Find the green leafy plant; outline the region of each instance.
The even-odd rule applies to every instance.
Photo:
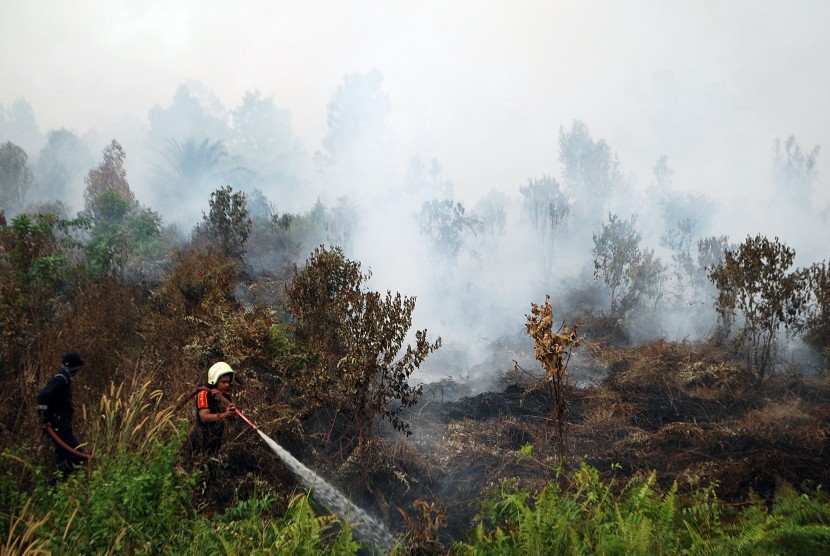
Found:
[[[255,483],[253,494],[244,499],[239,498],[223,512],[212,515],[195,514],[192,503],[196,474],[182,471],[179,461],[184,432],[161,393],[145,383],[128,392],[126,385],[112,385],[90,413],[89,441],[94,457],[81,469],[67,479],[53,484],[21,455],[3,451],[4,464],[0,477],[0,530],[6,531],[6,539],[0,550],[4,554],[234,554],[357,554],[361,547],[353,538],[348,524],[342,524],[332,516],[316,514],[307,494],[295,496],[282,516],[273,505],[273,497]],[[26,471],[27,490],[20,489],[21,469]]]
[[[401,408],[415,406],[422,392],[422,387],[410,385],[408,379],[429,354],[440,346],[440,337],[434,344],[427,341],[427,330],[415,331],[415,345],[403,345],[410,328],[416,299],[389,292],[385,295],[367,290],[364,285],[371,275],[361,271],[360,263],[348,260],[339,248],[327,249],[320,245],[302,268],[295,267],[287,292],[291,310],[297,319],[296,340],[309,357],[296,362],[295,384],[308,398],[331,406],[349,416],[360,447],[372,435],[377,419],[387,420],[398,430],[407,432],[408,424],[401,417]]]
[[[780,330],[797,330],[801,325],[807,298],[807,290],[805,286],[806,272],[799,270],[789,271],[796,253],[776,238],[772,241],[760,235],[749,237],[735,250],[727,250],[721,263],[714,266],[708,276],[718,290],[717,309],[723,323],[731,323],[737,315],[743,319],[733,340],[734,349],[743,355],[749,368],[761,379],[772,366],[774,342]]]
[[[503,481],[485,501],[469,540],[454,544],[453,553],[462,555],[555,554],[820,554],[830,549],[830,528],[827,499],[822,493],[797,495],[790,488],[781,491],[770,512],[761,500],[752,500],[744,507],[734,508],[719,502],[713,485],[696,489],[688,499],[679,499],[676,484],[666,493],[657,492],[654,472],[644,479],[635,477],[620,488],[613,480],[603,481],[596,469],[584,464],[566,477],[567,488],[552,483],[535,492],[519,487],[516,481]]]
[[[822,351],[825,355],[825,368],[830,367],[830,265],[823,261],[813,265],[808,269],[806,278],[808,292],[810,297],[806,308],[805,337],[809,344]]]
[[[0,333],[3,339],[3,348],[0,354],[0,371],[9,389],[10,399],[26,399],[21,395],[13,395],[13,388],[19,388],[22,393],[30,381],[41,381],[37,371],[40,348],[45,340],[43,329],[60,318],[65,300],[63,294],[72,270],[71,256],[78,244],[72,234],[87,224],[86,219],[63,220],[54,214],[20,214],[8,225],[0,223]],[[27,374],[34,368],[33,374]]]
[[[419,215],[421,232],[428,240],[433,252],[440,256],[447,261],[454,261],[465,246],[464,234],[468,231],[475,234],[480,224],[475,217],[467,215],[462,203],[449,200],[434,199],[423,204]]]
[[[233,193],[232,186],[226,186],[218,189],[211,194],[209,214],[203,214],[203,220],[196,228],[194,232],[195,237],[216,246],[226,257],[241,258],[245,252],[245,245],[251,230],[252,222],[250,218],[244,193],[240,192]]]
[[[593,235],[594,279],[603,282],[610,293],[611,310],[614,315],[623,314],[634,307],[643,299],[649,299],[655,307],[663,295],[663,286],[666,280],[665,268],[660,259],[655,257],[653,250],[640,248],[641,234],[635,229],[636,217],[629,220],[620,220],[616,214],[609,214],[607,223],[603,223],[601,233]]]
[[[570,208],[568,197],[562,192],[559,182],[547,175],[541,178],[529,180],[527,185],[519,188],[523,198],[522,207],[536,233],[541,250],[542,268],[548,271],[553,260],[554,244],[560,230],[565,227]]]
[[[7,213],[10,217],[18,212],[23,206],[25,200],[29,193],[34,181],[33,175],[28,165],[28,156],[22,148],[12,142],[8,141],[0,146],[0,214]]]

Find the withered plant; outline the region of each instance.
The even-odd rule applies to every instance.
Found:
[[[174,360],[180,360],[184,347],[191,339],[199,323],[208,321],[210,313],[225,305],[232,302],[233,285],[238,273],[238,267],[236,263],[215,252],[195,250],[186,250],[178,256],[169,274],[152,293],[147,325],[147,341],[159,349],[159,356]]]
[[[563,323],[559,331],[553,332],[553,313],[549,294],[543,306],[532,303],[531,315],[526,315],[528,322],[526,326],[527,333],[535,342],[535,357],[541,364],[546,373],[544,381],[551,398],[551,417],[555,423],[560,444],[564,445],[565,412],[567,405],[566,395],[567,377],[566,373],[568,360],[572,350],[579,345],[576,325],[570,328]],[[514,361],[514,364],[518,370],[518,363]]]
[[[416,499],[412,505],[416,513],[412,517],[403,509],[398,508],[408,529],[406,536],[407,541],[405,547],[397,554],[406,555],[426,555],[435,556],[449,553],[438,537],[439,530],[447,525],[447,518],[444,510],[433,501],[428,503],[423,499]]]
[[[275,316],[267,309],[245,309],[235,298],[234,291],[239,269],[239,262],[214,251],[188,250],[180,255],[170,273],[152,293],[150,309],[145,318],[144,333],[150,363],[163,369],[164,379],[170,380],[183,391],[191,388],[196,378],[200,384],[204,370],[218,360],[225,360],[235,367],[240,364],[254,362],[261,367],[271,367],[275,339],[274,334]]]

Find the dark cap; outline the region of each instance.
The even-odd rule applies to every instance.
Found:
[[[68,368],[76,368],[84,365],[84,361],[76,352],[71,352],[63,356],[62,365]]]

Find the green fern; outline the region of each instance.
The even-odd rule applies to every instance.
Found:
[[[455,543],[454,552],[461,555],[520,554],[677,554],[700,555],[769,554],[830,554],[830,528],[824,523],[830,504],[818,493],[813,497],[783,490],[777,498],[773,512],[769,512],[762,501],[752,498],[743,509],[733,511],[719,502],[714,485],[696,489],[687,499],[678,500],[676,483],[664,495],[655,491],[656,477],[653,473],[645,480],[634,478],[617,493],[613,487],[613,480],[603,484],[596,469],[584,465],[570,476],[570,489],[562,490],[554,483],[534,493],[517,487],[515,481],[504,481],[497,492],[498,498],[487,500],[468,543]]]

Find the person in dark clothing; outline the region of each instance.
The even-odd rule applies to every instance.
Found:
[[[37,397],[37,408],[41,422],[45,425],[50,425],[62,442],[77,452],[83,452],[78,449],[79,443],[75,437],[72,428],[72,417],[74,410],[72,402],[72,381],[79,368],[84,365],[83,359],[76,353],[72,352],[65,355],[62,360],[60,369],[39,393]],[[55,460],[57,469],[66,475],[76,470],[83,463],[84,458],[67,450],[51,437],[44,427],[44,434],[50,437],[55,449]]]
[[[208,372],[207,388],[199,391],[196,397],[196,423],[189,437],[190,455],[205,454],[213,457],[218,453],[221,446],[226,420],[235,417],[235,406],[231,400],[230,391],[234,375],[234,371],[227,363],[219,362],[212,366]]]

